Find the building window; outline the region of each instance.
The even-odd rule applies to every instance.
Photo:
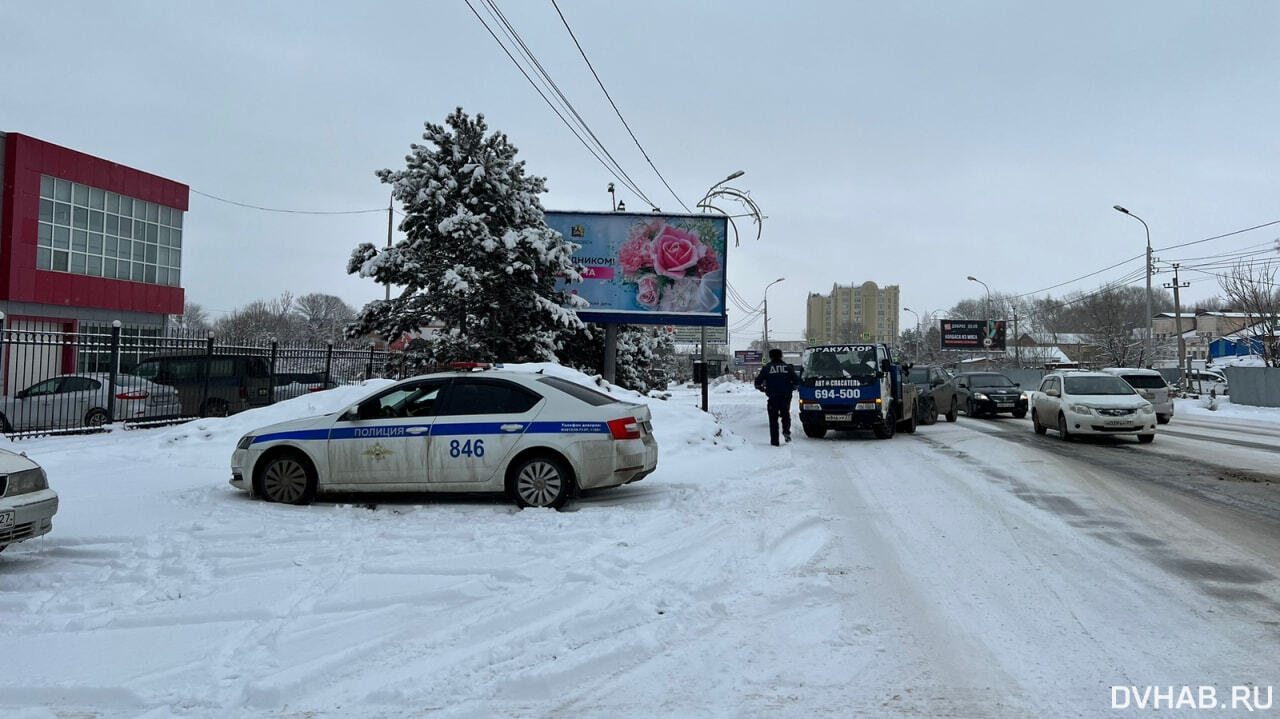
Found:
[[[67,272],[110,279],[127,280],[180,287],[183,211],[54,177],[43,175],[41,179],[37,258],[37,269]]]

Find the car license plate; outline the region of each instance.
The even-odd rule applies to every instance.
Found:
[[[1120,426],[1127,425],[1130,423],[1128,420],[1114,419],[1109,419],[1104,421],[1105,426]]]
[[[3,511],[0,511],[0,529],[6,529],[14,527],[15,523],[15,514],[13,510],[7,510]]]
[[[1012,408],[1015,404],[1011,402],[1000,402],[997,407],[1004,408]]]
[[[833,422],[848,422],[852,420],[852,413],[830,414],[831,413],[825,415],[826,421]]]
[[[646,420],[642,422],[642,426],[644,427],[645,431],[651,434],[652,432],[652,426],[651,422]]]

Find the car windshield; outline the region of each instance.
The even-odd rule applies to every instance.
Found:
[[[828,348],[815,348],[808,353],[804,363],[804,379],[819,378],[874,377],[876,372],[876,348],[872,346],[845,346]]]
[[[1139,389],[1163,389],[1168,386],[1162,377],[1158,375],[1138,374],[1125,374],[1120,376],[1133,387]]]
[[[1015,384],[1009,379],[1003,375],[997,374],[980,374],[971,376],[970,382],[972,386],[983,387],[1011,387]]]
[[[1072,395],[1130,395],[1135,394],[1134,389],[1126,382],[1118,377],[1110,376],[1106,377],[1068,377],[1064,379],[1066,393]]]

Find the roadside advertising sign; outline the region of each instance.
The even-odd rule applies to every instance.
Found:
[[[958,320],[944,319],[940,321],[941,349],[961,349],[1003,351],[1006,349],[1006,320]]]
[[[547,225],[581,247],[572,256],[584,269],[582,282],[568,286],[567,290],[590,303],[589,307],[577,310],[580,319],[590,322],[726,327],[726,282],[727,218],[721,214],[680,215],[609,212],[569,212],[549,211],[545,213]]]
[[[670,328],[675,342],[682,344],[700,344],[703,328],[696,326],[674,326]],[[711,327],[706,330],[708,345],[728,345],[728,332],[726,327]]]
[[[749,365],[759,365],[763,364],[762,360],[763,356],[762,352],[757,350],[736,350],[734,353],[734,365],[738,367]]]

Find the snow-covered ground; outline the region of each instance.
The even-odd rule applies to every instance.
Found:
[[[1055,468],[1040,450],[993,439],[963,419],[883,442],[852,434],[797,440],[780,448],[768,447],[763,397],[744,383],[713,386],[708,415],[691,387],[648,399],[660,448],[659,470],[638,484],[587,494],[564,511],[518,510],[501,497],[363,497],[300,507],[266,504],[228,486],[228,460],[238,436],[257,426],[343,407],[374,388],[371,383],[306,395],[265,409],[165,428],[14,442],[46,468],[62,503],[51,534],[0,553],[0,714],[6,717],[685,716],[1094,716],[1110,713],[1112,685],[1276,683],[1276,603],[1237,604],[1170,570],[1208,563],[1245,577],[1237,592],[1276,593],[1275,575],[1247,573],[1277,547],[1228,541],[1184,517],[1185,546],[1135,488],[1116,487],[1085,465]],[[1179,402],[1178,413],[1280,424],[1280,412],[1222,405],[1214,413]]]

